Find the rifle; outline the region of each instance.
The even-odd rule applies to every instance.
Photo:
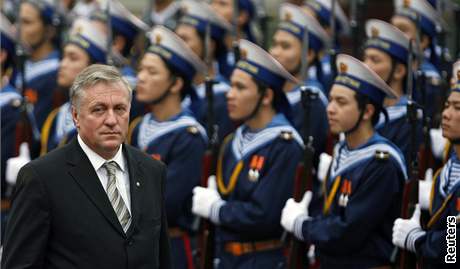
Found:
[[[239,9],[238,0],[234,0],[233,3],[233,11],[232,18],[233,30],[233,34],[232,47],[234,55],[234,59],[235,65],[239,60],[240,56],[239,53],[238,34],[238,25]]]
[[[111,4],[111,0],[107,0],[107,5],[105,10],[106,14],[107,22],[106,21],[107,27],[107,51],[106,62],[107,60],[107,65],[113,65],[114,63],[112,52],[113,35],[112,28],[111,17],[110,12]]]
[[[331,3],[331,14],[330,21],[331,35],[331,39],[329,48],[330,62],[332,79],[333,77],[334,79],[337,73],[337,68],[335,63],[336,61],[336,56],[337,52],[335,48],[336,44],[336,26],[335,13],[337,2],[337,0],[332,0]]]
[[[407,115],[408,120],[411,126],[410,141],[409,147],[410,151],[407,162],[409,167],[408,172],[409,179],[405,184],[403,194],[401,210],[401,218],[409,218],[409,207],[415,206],[416,201],[418,198],[418,164],[416,144],[417,128],[417,110],[418,106],[413,98],[413,75],[412,66],[413,58],[412,60],[413,41],[409,42],[408,68],[408,72],[406,84],[408,94]],[[415,268],[416,263],[416,259],[415,255],[410,253],[406,250],[401,250],[399,259],[400,269],[409,268]],[[396,247],[394,253],[393,251],[392,259],[396,259],[397,249]]]
[[[213,87],[214,81],[210,74],[208,69],[206,69],[205,78],[205,87],[207,103],[207,121],[206,128],[209,139],[208,147],[205,153],[203,169],[204,170],[201,184],[203,187],[207,187],[208,176],[216,174],[216,164],[218,149],[218,128],[214,118],[214,98]],[[201,246],[201,258],[200,269],[209,269],[213,268],[214,250],[215,227],[209,220],[205,220],[201,228],[202,239]],[[210,22],[208,22],[206,26],[204,53],[205,53],[205,62],[208,68],[211,66],[210,45]]]
[[[309,90],[305,83],[308,78],[308,58],[309,45],[308,28],[305,27],[303,35],[301,63],[301,101],[304,108],[303,139],[305,146],[303,157],[303,162],[298,170],[296,177],[296,181],[294,193],[294,199],[298,202],[302,199],[303,195],[307,189],[311,189],[312,185],[311,172],[313,165],[314,148],[313,147],[313,138],[311,135],[310,117],[311,113],[311,104],[319,95],[315,92]],[[306,255],[307,249],[306,243],[297,239],[293,235],[288,261],[290,269],[306,268],[308,267],[308,263]]]

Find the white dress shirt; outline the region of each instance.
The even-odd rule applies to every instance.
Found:
[[[116,186],[121,196],[131,215],[130,191],[129,176],[126,160],[122,152],[122,144],[113,159],[107,160],[99,155],[87,146],[81,138],[79,134],[77,138],[79,144],[88,158],[90,162],[94,168],[103,187],[107,193],[107,185],[108,181],[107,172],[103,166],[105,162],[115,161],[118,166],[116,173]]]

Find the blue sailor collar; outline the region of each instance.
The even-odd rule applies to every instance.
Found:
[[[74,124],[71,112],[71,106],[70,102],[67,102],[61,106],[56,117],[55,139],[58,142],[66,135],[76,130],[76,128]]]
[[[303,141],[301,137],[295,129],[289,123],[287,119],[283,114],[279,113],[274,116],[272,120],[266,127],[255,132],[250,132],[249,127],[244,124],[237,128],[236,132],[231,145],[232,152],[236,160],[241,160],[248,156],[257,150],[279,137],[282,132],[287,132],[291,133],[294,140],[302,147],[304,147]]]
[[[335,180],[339,176],[351,170],[373,158],[375,158],[377,151],[385,152],[395,159],[404,176],[405,180],[408,180],[405,161],[403,155],[399,149],[389,141],[376,133],[375,133],[367,142],[355,149],[349,149],[345,141],[342,141],[337,144],[334,149],[333,159],[330,172],[329,181]]]
[[[324,106],[327,107],[328,103],[328,99],[325,94],[319,82],[310,79],[304,82],[304,85],[308,87],[308,89],[309,89],[315,93],[317,93],[319,98]],[[301,101],[301,88],[302,87],[298,86],[297,87],[286,93],[287,98],[291,106],[295,105]]]
[[[401,96],[396,104],[391,106],[385,107],[388,113],[388,122],[390,123],[399,119],[406,116],[407,114],[407,109],[408,99],[407,95],[402,95],[404,96]],[[383,113],[381,113],[377,124],[374,129],[379,129],[385,125],[385,118]],[[417,109],[417,118],[420,119],[422,118],[422,111],[419,109]]]
[[[458,159],[456,154],[452,154],[447,162],[442,169],[440,176],[439,192],[443,198],[445,198],[459,188],[460,188],[460,160]]]
[[[0,95],[0,107],[2,107],[8,104],[14,100],[16,99],[18,100],[22,100],[22,97],[12,85],[8,84],[5,85],[5,86],[1,88]]]
[[[167,120],[162,122],[157,121],[154,117],[152,113],[149,113],[144,116],[140,124],[138,135],[138,144],[141,149],[145,150],[148,146],[150,144],[157,139],[162,136],[176,130],[189,127],[196,127],[198,131],[206,142],[207,140],[206,131],[196,120],[187,109],[183,111]]]

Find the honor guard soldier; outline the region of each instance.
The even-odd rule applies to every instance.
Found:
[[[456,243],[460,235],[460,117],[460,70],[455,75],[456,82],[452,86],[442,114],[442,134],[453,146],[453,151],[445,165],[434,174],[431,192],[419,193],[419,204],[429,204],[430,219],[426,227],[422,228],[420,220],[420,207],[417,205],[413,215],[410,219],[398,219],[394,222],[393,231],[393,243],[397,246],[415,253],[419,259],[424,268],[453,268],[456,260],[459,256],[458,245],[455,249]]]
[[[238,56],[233,50],[238,49],[237,45],[239,39],[245,39],[257,44],[260,44],[260,31],[256,26],[258,15],[254,0],[211,0],[211,7],[229,23],[232,24],[233,29],[232,32],[232,38],[225,41],[228,50],[227,55],[219,58],[219,71],[225,78],[230,79],[234,66]]]
[[[254,31],[254,22],[257,18],[257,14],[256,7],[254,0],[237,0],[238,14],[237,36],[241,39],[241,38],[246,39],[254,43],[258,43]],[[234,8],[234,1],[230,0],[212,0],[211,5],[216,12],[224,18],[225,18],[228,23],[232,23]]]
[[[304,134],[307,120],[308,122],[308,129],[312,131],[306,137],[312,134],[314,151],[313,160],[313,167],[318,166],[319,155],[326,150],[328,131],[326,108],[328,102],[326,93],[321,83],[316,78],[319,76],[308,77],[308,67],[313,66],[317,71],[321,69],[321,55],[330,42],[329,36],[319,24],[314,17],[310,16],[301,8],[292,4],[286,3],[281,5],[280,10],[280,20],[278,28],[273,37],[272,47],[269,49],[271,55],[282,64],[284,68],[299,80],[301,81],[302,85],[297,85],[290,82],[286,83],[283,90],[286,94],[293,111],[292,123],[299,133]],[[314,214],[322,207],[321,190],[321,183],[317,179],[313,181],[313,188],[315,195],[313,202],[315,210]],[[316,98],[307,101],[302,99],[303,90],[309,91],[315,94]],[[306,102],[309,102],[309,115],[305,114]]]
[[[10,79],[11,79],[14,72],[16,38],[16,34],[13,26],[3,13],[0,13],[0,34],[1,40],[0,44],[1,48],[0,56],[2,73],[0,83],[1,89],[0,94],[1,138],[1,196],[4,200],[7,196],[6,166],[7,160],[17,154],[17,147],[16,126],[20,118],[20,106],[22,102],[22,97],[16,88],[12,86]]]
[[[382,113],[379,121],[375,128],[379,134],[393,142],[403,153],[406,160],[410,153],[411,135],[410,137],[411,125],[407,119],[407,107],[408,99],[406,86],[407,75],[410,69],[408,61],[409,46],[410,40],[404,33],[394,26],[381,20],[371,19],[366,22],[366,28],[367,40],[365,44],[364,57],[364,62],[385,81],[396,95],[397,98],[384,98],[384,106],[386,109],[388,118]],[[415,149],[417,152],[422,140],[422,124],[421,119],[418,121],[417,138]]]
[[[286,81],[296,82],[295,78],[291,75],[268,53],[256,45],[246,40],[240,40],[240,58],[231,77],[232,89],[227,93],[229,115],[233,119],[244,122],[236,131],[225,139],[218,156],[216,176],[211,176],[208,183],[208,188],[198,187],[194,189],[192,212],[204,218],[209,218],[216,226],[215,236],[216,268],[277,268],[284,263],[282,245],[279,239],[282,231],[279,221],[282,207],[287,199],[292,195],[295,171],[302,154],[303,143],[301,137],[288,120],[290,108],[288,101],[282,89]],[[217,178],[217,189],[215,179]]]
[[[74,23],[69,33],[69,37],[64,47],[63,53],[63,57],[60,63],[57,82],[60,89],[68,94],[70,88],[78,74],[89,65],[96,63],[106,63],[107,43],[107,39],[105,34],[94,27],[90,21],[86,19],[77,19]],[[67,102],[55,109],[48,115],[41,131],[41,149],[40,156],[56,148],[64,145],[76,135],[77,131],[72,119],[71,110],[71,104]]]
[[[365,64],[348,55],[340,54],[337,58],[338,75],[331,90],[327,109],[329,124],[332,133],[337,134],[343,132],[346,138],[335,146],[333,159],[325,184],[325,203],[322,215],[312,218],[309,214],[307,198],[312,195],[306,191],[303,201],[297,204],[292,198],[288,200],[282,212],[281,223],[286,230],[293,233],[298,239],[315,245],[320,260],[321,268],[390,268],[390,258],[393,248],[391,240],[391,230],[392,224],[399,214],[404,184],[407,178],[406,167],[403,155],[395,145],[375,132],[374,127],[383,108],[384,97],[396,97],[389,86]]]
[[[270,54],[278,61],[282,64],[285,69],[299,80],[306,86],[308,90],[315,92],[319,96],[312,103],[311,113],[315,116],[310,117],[310,125],[313,132],[315,152],[318,154],[325,151],[325,147],[328,131],[326,111],[326,107],[328,102],[324,87],[315,77],[309,78],[302,77],[303,72],[302,67],[306,69],[310,66],[321,67],[320,55],[327,46],[330,40],[327,34],[315,19],[311,16],[307,14],[299,7],[292,4],[285,3],[280,6],[280,21],[278,28],[273,37],[272,47],[270,49]],[[289,102],[292,108],[293,125],[301,133],[305,114],[301,98],[301,87],[288,81],[283,88],[286,93]],[[303,41],[306,30],[308,33],[308,52],[304,52]],[[300,59],[305,55],[307,59]],[[303,66],[304,62],[308,63]]]
[[[335,44],[331,44],[335,50],[340,51],[339,37],[347,35],[350,33],[350,28],[349,21],[339,3],[337,0],[307,0],[303,7],[306,12],[317,19],[331,38],[335,40]],[[310,72],[309,76],[312,78],[316,77],[324,86],[328,93],[334,81],[334,75],[331,68],[331,63],[330,54],[325,54],[321,59],[322,70],[317,70],[316,66],[310,68]],[[335,18],[335,25],[334,32],[332,31],[331,16]],[[334,14],[332,15],[332,9],[333,1],[335,1]]]
[[[434,106],[439,98],[441,93],[440,86],[440,75],[434,64],[427,59],[423,57],[423,52],[428,49],[434,52],[435,48],[435,40],[437,33],[437,29],[441,24],[441,20],[439,15],[433,7],[425,0],[395,0],[395,12],[390,22],[410,37],[416,44],[415,48],[420,56],[418,63],[423,79],[418,74],[417,78],[422,80],[417,82],[421,84],[420,92],[417,92],[415,96],[419,103],[425,107],[426,115],[432,117],[435,110]]]
[[[224,76],[219,73],[217,61],[220,57],[226,56],[227,50],[225,43],[225,39],[231,28],[230,24],[213,10],[210,5],[204,2],[187,0],[182,2],[182,7],[183,15],[179,22],[175,31],[177,35],[181,37],[193,51],[197,55],[208,65],[208,76],[213,79],[213,87],[214,99],[213,110],[215,114],[214,118],[218,127],[218,137],[220,141],[228,134],[234,130],[234,125],[228,117],[225,94],[231,88]],[[190,108],[196,116],[200,123],[206,126],[207,120],[207,101],[205,97],[205,75],[200,75],[195,78],[194,82],[198,99],[196,101],[185,98],[183,105]],[[210,46],[206,49],[206,28],[209,23]]]
[[[148,25],[162,25],[166,27],[171,30],[175,30],[177,23],[181,16],[180,1],[172,0],[162,0],[158,1],[154,0],[148,0],[151,10],[149,13],[150,18],[149,19],[151,23]]]
[[[151,45],[140,63],[138,76],[137,97],[138,101],[148,104],[152,112],[136,119],[131,123],[129,137],[130,143],[142,150],[154,158],[163,161],[167,166],[165,197],[166,209],[174,268],[193,268],[192,247],[190,233],[195,232],[193,227],[194,217],[191,212],[191,205],[192,189],[200,183],[202,160],[207,143],[206,132],[189,110],[181,108],[181,103],[184,97],[195,94],[192,82],[196,73],[204,72],[206,66],[178,36],[163,26],[156,26],[150,34]]]
[[[61,104],[53,104],[53,96],[57,86],[56,81],[59,64],[59,52],[57,49],[59,46],[59,37],[58,28],[53,24],[53,20],[59,16],[58,12],[52,0],[27,0],[21,2],[19,16],[20,38],[23,43],[30,49],[28,57],[25,63],[25,95],[34,106],[33,110],[37,123],[39,129],[41,129],[46,118],[53,108]],[[21,88],[22,81],[21,78],[22,74],[19,74],[16,80],[16,87]],[[32,155],[38,154],[38,147],[32,146],[34,148]]]

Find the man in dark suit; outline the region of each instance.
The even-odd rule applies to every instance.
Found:
[[[131,91],[127,83],[115,68],[103,65],[93,65],[80,72],[73,85],[70,94],[73,120],[78,130],[78,136],[67,145],[29,163],[20,170],[15,191],[12,198],[12,208],[7,226],[1,268],[130,268],[170,268],[170,256],[164,205],[163,189],[166,170],[165,166],[123,142],[128,131]]]

